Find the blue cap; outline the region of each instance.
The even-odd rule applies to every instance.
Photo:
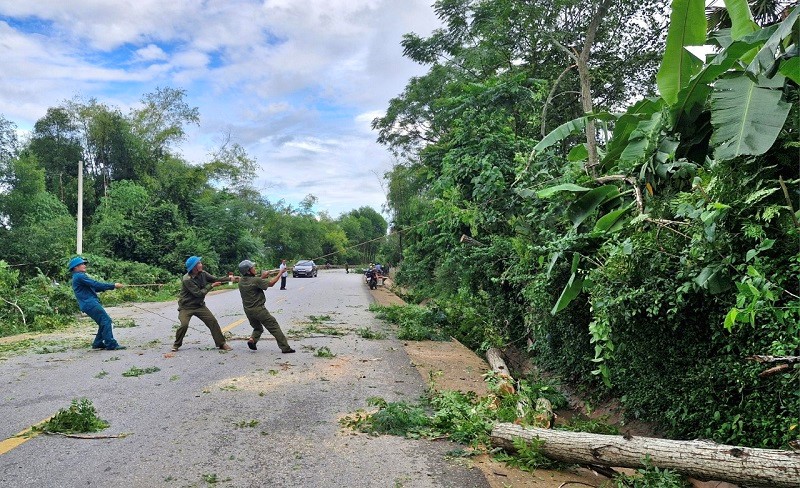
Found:
[[[202,257],[194,256],[190,256],[187,260],[185,264],[186,266],[187,272],[191,272],[191,271],[202,259]]]
[[[81,256],[76,256],[69,261],[68,266],[68,270],[70,271],[77,266],[89,262],[80,257]]]

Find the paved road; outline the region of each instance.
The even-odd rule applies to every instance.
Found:
[[[209,331],[195,318],[179,353],[168,353],[177,323],[176,303],[149,304],[108,309],[113,318],[132,317],[138,326],[116,329],[116,337],[130,348],[124,351],[90,351],[86,349],[71,349],[57,353],[12,355],[1,361],[2,407],[0,414],[0,440],[6,439],[68,406],[72,398],[91,398],[101,417],[112,424],[103,434],[131,433],[127,437],[89,440],[39,435],[0,455],[0,487],[97,487],[207,486],[216,481],[221,486],[398,487],[488,487],[481,473],[445,456],[454,446],[445,442],[414,441],[390,436],[372,437],[342,429],[337,419],[366,406],[366,398],[377,395],[389,401],[415,401],[424,391],[425,381],[411,365],[401,344],[390,334],[386,340],[366,340],[353,332],[360,327],[387,331],[386,326],[367,311],[371,298],[359,275],[335,271],[321,271],[318,278],[289,278],[286,292],[273,288],[267,292],[267,305],[281,324],[298,353],[283,355],[267,332],[254,353],[243,342],[251,330],[242,313],[237,291],[224,291],[208,296],[207,303],[224,328],[230,328],[232,352],[215,350]],[[348,333],[342,336],[308,331],[311,316],[331,316],[322,324]],[[133,367],[141,368],[158,367],[161,371],[136,377],[121,376]],[[317,357],[314,352],[326,345],[336,358]],[[87,342],[93,331],[85,331]]]

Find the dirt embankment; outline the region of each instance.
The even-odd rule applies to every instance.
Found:
[[[490,368],[485,360],[457,341],[453,340],[449,342],[415,341],[405,341],[404,347],[412,362],[423,378],[429,379],[436,390],[450,390],[473,391],[480,395],[486,395],[487,391],[483,376]],[[592,486],[600,488],[613,486],[608,479],[583,468],[567,471],[537,470],[533,472],[525,472],[494,460],[488,455],[473,457],[474,466],[481,470],[492,488],[539,488],[569,486]],[[391,290],[392,280],[386,280],[385,286],[381,286],[370,292],[379,305],[401,305],[406,303]],[[603,418],[612,423],[619,423],[621,416],[619,406],[612,402],[594,407],[591,418]],[[575,415],[583,415],[583,402],[575,395],[567,392],[572,410],[557,412],[562,422]],[[624,425],[627,432],[634,435],[654,436],[653,426],[639,422],[629,422]],[[690,480],[694,488],[736,488],[738,486],[723,482]],[[524,357],[511,357],[509,366],[515,371],[525,371],[529,365]],[[617,469],[621,472],[632,473],[631,469]]]
[[[438,390],[450,390],[473,391],[479,395],[488,394],[483,375],[490,369],[486,361],[456,340],[446,342],[424,341],[406,341],[403,345],[410,359],[423,378],[432,382],[434,388]],[[533,473],[525,472],[496,461],[486,454],[471,458],[473,465],[481,470],[492,488],[536,488],[557,487],[569,482],[598,487],[606,480],[585,469],[566,471],[537,470]],[[403,305],[404,301],[390,290],[391,281],[387,280],[384,286],[380,286],[371,292],[375,302],[381,305]]]

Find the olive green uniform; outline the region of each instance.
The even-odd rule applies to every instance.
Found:
[[[209,329],[217,347],[222,347],[226,342],[218,321],[205,304],[205,296],[212,288],[214,282],[229,282],[231,277],[217,278],[202,270],[195,277],[188,273],[182,277],[182,285],[178,302],[179,317],[180,325],[176,332],[176,337],[173,346],[176,349],[182,346],[183,340],[188,329],[190,319],[194,316],[198,317]]]
[[[248,275],[240,277],[239,286],[239,291],[241,296],[245,314],[254,330],[252,335],[254,343],[257,343],[263,332],[264,328],[273,335],[276,340],[278,345],[283,352],[290,352],[291,348],[277,321],[268,311],[265,307],[265,292],[270,286],[269,282],[262,278],[256,276]]]

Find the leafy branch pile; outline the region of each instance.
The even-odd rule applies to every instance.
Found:
[[[449,336],[447,332],[449,328],[449,322],[446,316],[442,311],[437,309],[413,305],[395,305],[385,306],[370,304],[370,310],[376,313],[377,317],[398,326],[397,338],[401,340],[432,340],[436,341],[449,340]]]
[[[97,432],[106,429],[109,425],[109,423],[99,418],[92,402],[86,398],[73,399],[69,408],[65,409],[61,409],[49,420],[35,429],[43,432],[68,434],[89,433]]]
[[[404,402],[390,402],[378,397],[368,399],[367,404],[378,409],[371,413],[361,410],[342,419],[341,424],[359,431],[375,435],[394,435],[414,439],[436,439],[445,438],[474,448],[476,452],[486,452],[492,427],[497,422],[516,422],[522,425],[533,425],[531,418],[519,418],[518,404],[533,405],[538,398],[547,398],[556,409],[566,406],[566,400],[551,383],[530,378],[519,382],[519,392],[514,394],[499,393],[497,378],[490,374],[486,378],[491,394],[485,397],[479,397],[473,392],[466,393],[452,390],[438,391],[430,389],[417,405]],[[515,452],[511,454],[504,452],[493,452],[495,458],[525,471],[532,471],[536,469],[563,469],[569,466],[541,455],[537,441],[529,442],[519,438],[514,440]],[[673,472],[647,465],[635,475],[619,475],[613,480],[617,488],[636,487],[680,488],[688,485],[683,477]],[[557,428],[607,434],[619,434],[616,427],[596,420],[585,421],[576,417],[566,424]]]
[[[44,332],[56,330],[75,324],[78,309],[68,276],[59,273],[57,280],[40,273],[26,279],[18,267],[12,268],[6,261],[0,260],[0,337],[28,332]],[[165,283],[163,285],[148,287],[129,287],[109,292],[103,295],[104,304],[111,305],[126,302],[169,300],[174,299],[180,286],[175,276],[163,270],[139,263],[123,262],[90,254],[85,254],[92,264],[92,276],[96,279],[113,281],[113,277],[125,276],[126,283],[133,284]]]
[[[533,406],[538,398],[547,398],[556,409],[566,405],[566,399],[551,383],[533,378],[519,381],[519,390],[514,394],[500,393],[497,388],[498,382],[494,375],[488,374],[486,378],[491,394],[485,397],[480,397],[474,393],[449,390],[439,391],[430,389],[417,406],[403,402],[388,402],[376,396],[367,400],[368,405],[379,409],[373,413],[360,411],[343,419],[342,423],[359,431],[377,435],[388,434],[416,438],[445,438],[475,447],[489,445],[489,435],[495,422],[518,422],[524,425],[532,425],[532,417],[519,417],[518,404]]]

